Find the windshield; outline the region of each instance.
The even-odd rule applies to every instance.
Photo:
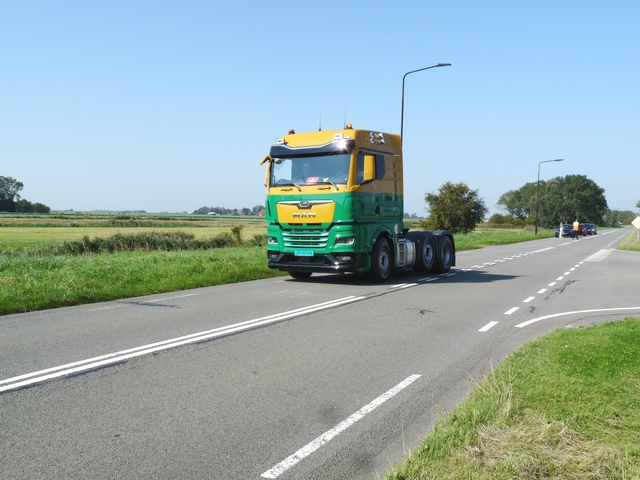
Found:
[[[339,154],[339,155],[286,158],[277,158],[273,159],[271,172],[271,186],[293,186],[323,184],[346,184],[348,180],[350,156],[349,154]]]

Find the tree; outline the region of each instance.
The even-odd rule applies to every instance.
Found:
[[[16,202],[20,200],[19,192],[23,189],[24,186],[22,182],[18,182],[15,178],[0,176],[0,211],[16,211]]]
[[[609,226],[613,227],[617,227],[622,224],[623,225],[629,225],[636,218],[636,214],[630,211],[608,210],[605,215],[603,224]]]
[[[640,199],[636,205],[637,208],[640,208]]]
[[[475,229],[476,225],[481,222],[488,211],[483,199],[478,196],[478,191],[470,189],[466,184],[446,182],[439,189],[437,194],[431,193],[425,195],[425,200],[429,206],[429,217],[422,223],[424,227],[431,229],[445,229],[450,230],[454,233],[467,233]]]
[[[517,190],[512,190],[505,193],[498,200],[497,204],[503,206],[507,211],[512,216],[523,220],[530,217],[531,212],[535,209],[535,199],[536,183],[527,183],[524,186]],[[532,198],[534,204],[532,209],[530,205]]]
[[[603,189],[594,182],[583,175],[570,175],[563,177],[557,177],[546,181],[541,181],[538,188],[535,183],[527,183],[518,190],[511,190],[502,195],[498,201],[510,214],[517,218],[526,219],[528,224],[535,222],[536,202],[536,190],[538,194],[538,225],[545,228],[553,228],[561,222],[565,223],[572,222],[577,218],[582,222],[589,223],[601,224],[608,208]]]
[[[541,216],[539,224],[549,228],[554,227],[562,221],[566,223],[577,219],[581,222],[586,223],[602,224],[604,216],[608,209],[603,189],[594,182],[583,175],[569,175],[562,178],[558,177],[548,182],[544,194],[546,201],[541,196],[541,205],[545,204],[545,216]]]
[[[264,209],[264,205],[256,205],[252,208],[251,213],[251,214],[256,215],[261,211]]]
[[[47,214],[50,213],[50,207],[47,206],[40,203],[33,203],[23,199],[22,199],[14,203],[16,207],[15,210],[16,212],[25,213],[43,213]]]

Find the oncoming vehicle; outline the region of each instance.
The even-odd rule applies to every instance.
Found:
[[[556,228],[555,235],[555,237],[571,237],[572,235],[572,225],[570,224],[562,224],[562,231],[560,231],[560,226]]]
[[[425,231],[409,231],[404,224],[402,147],[399,135],[351,128],[349,124],[344,129],[298,133],[293,130],[277,140],[261,163],[266,165],[265,185],[267,189],[265,209],[268,238],[267,252],[269,268],[288,272],[293,278],[306,279],[314,273],[368,273],[374,281],[385,281],[394,270],[412,268],[418,271],[445,273],[455,264],[455,245],[453,235],[449,230]]]

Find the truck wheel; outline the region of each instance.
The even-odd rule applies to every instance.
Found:
[[[307,279],[313,274],[310,272],[288,271],[290,272],[288,272],[290,276],[296,279]]]
[[[372,261],[370,273],[370,276],[373,281],[380,282],[386,281],[390,277],[392,266],[392,259],[390,245],[386,238],[379,238],[374,247],[372,254]]]
[[[427,273],[433,270],[436,259],[436,243],[434,237],[429,233],[424,233],[419,240],[420,244],[417,253],[416,263],[413,267],[418,271]]]
[[[451,240],[448,236],[444,236],[441,241],[438,250],[438,254],[436,262],[436,271],[440,273],[447,273],[450,269],[452,265],[453,259],[453,245]]]

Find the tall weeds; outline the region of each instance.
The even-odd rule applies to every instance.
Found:
[[[242,226],[235,225],[230,232],[224,232],[208,238],[198,239],[194,234],[180,231],[155,231],[133,234],[123,234],[119,233],[106,237],[98,237],[92,238],[85,236],[79,240],[69,240],[56,244],[44,246],[33,252],[37,255],[80,255],[142,251],[142,252],[163,251],[168,252],[181,251],[206,250],[242,246],[253,247],[266,245],[267,235],[257,235],[249,240],[242,239]],[[4,254],[10,254],[15,252],[5,251]]]

